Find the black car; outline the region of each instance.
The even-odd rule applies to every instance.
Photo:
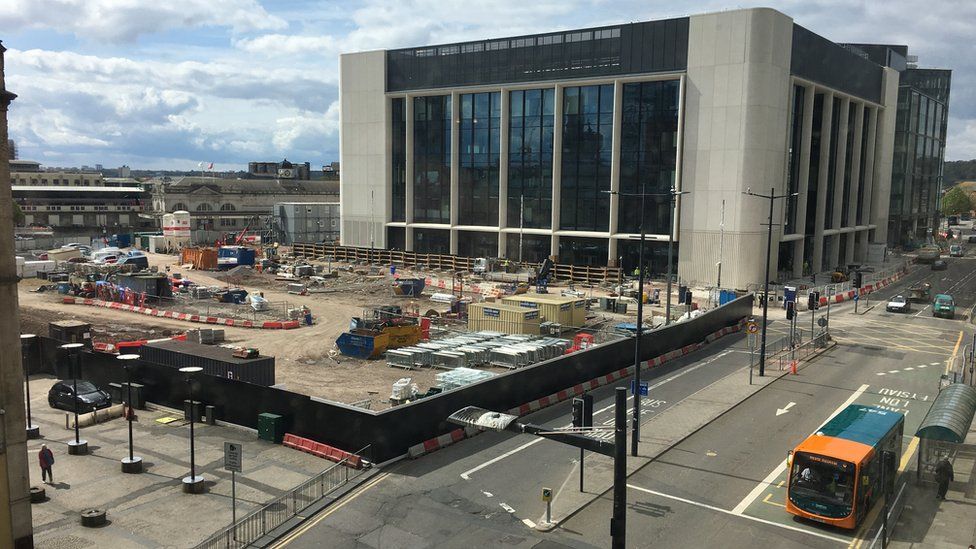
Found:
[[[112,402],[109,393],[98,388],[89,381],[77,380],[78,398],[78,412],[89,412],[111,406]],[[74,389],[74,380],[62,380],[55,383],[51,388],[48,395],[48,400],[51,407],[74,412],[75,406],[73,393]]]
[[[933,271],[940,270],[946,270],[947,268],[947,262],[943,260],[939,259],[940,260],[935,260],[932,264],[931,268]]]

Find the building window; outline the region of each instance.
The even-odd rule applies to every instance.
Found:
[[[460,95],[459,176],[459,184],[458,219],[460,224],[469,225],[498,226],[499,153],[500,145],[500,92],[488,92],[483,93]]]
[[[451,96],[414,97],[414,221],[422,223],[450,223],[451,140],[452,114]]]
[[[196,211],[206,212],[213,211],[213,207],[208,203],[202,203],[197,206]]]
[[[458,255],[469,257],[496,257],[498,254],[498,233],[458,231]]]
[[[507,243],[507,249],[506,256],[510,259],[523,262],[540,263],[551,254],[551,237],[547,235],[535,235],[529,234],[521,235],[517,233],[509,233],[506,235]]]
[[[236,207],[232,204],[230,203],[225,203],[221,205],[220,210],[223,211],[236,211]]]
[[[507,227],[551,228],[554,112],[554,88],[510,92],[509,160],[507,206]]]
[[[560,230],[607,231],[609,226],[609,199],[610,177],[614,85],[596,85],[564,88],[564,94],[561,195],[560,200]]]
[[[796,85],[794,89],[792,112],[792,119],[790,129],[790,147],[788,153],[788,193],[796,193],[799,189],[799,158],[802,141],[802,128],[803,110],[805,98],[805,87]],[[794,197],[786,201],[786,213],[784,234],[792,234],[796,232],[797,212],[797,201]],[[812,227],[807,227],[806,232],[812,232]]]
[[[225,227],[236,227],[237,223],[236,219],[224,217],[220,219],[220,226]]]
[[[450,254],[450,231],[446,230],[432,229],[414,229],[414,250],[416,253],[429,254]]]
[[[387,249],[392,250],[405,251],[405,227],[387,227]]]
[[[559,243],[559,263],[588,266],[606,266],[608,257],[608,240],[600,238],[589,238],[561,237]]]
[[[181,202],[177,202],[173,207],[173,211],[188,211],[188,208],[186,204]]]
[[[406,119],[405,98],[392,98],[392,149],[391,153],[392,171],[392,221],[405,221],[406,195]]]
[[[620,192],[625,194],[619,197],[619,218],[617,232],[626,233],[639,233],[641,226],[641,201],[640,194],[656,195],[644,197],[643,219],[645,232],[652,234],[668,234],[672,214],[669,193],[675,182],[677,151],[678,103],[679,80],[624,84],[620,160]]]

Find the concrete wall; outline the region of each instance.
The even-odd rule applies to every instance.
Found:
[[[386,247],[385,223],[388,209],[388,170],[391,163],[387,129],[390,124],[389,103],[385,97],[385,51],[358,53],[340,55],[340,124],[340,161],[342,168],[340,199],[342,215],[341,240],[342,245]]]
[[[871,242],[882,244],[887,243],[888,225],[888,215],[890,207],[890,198],[891,180],[899,79],[899,73],[893,69],[885,68],[883,82],[883,98],[885,109],[879,112],[878,119],[874,171],[875,176],[871,197],[871,219],[870,223],[876,225],[874,236]]]
[[[720,248],[723,261],[723,287],[741,287],[762,279],[766,245],[766,229],[763,225],[768,215],[768,201],[741,194],[748,189],[767,195],[774,186],[777,193],[784,193],[790,96],[790,62],[793,21],[788,17],[772,9],[751,9],[695,16],[690,18],[688,66],[685,90],[684,129],[681,188],[692,193],[682,198],[679,216],[681,230],[678,275],[684,281],[715,284]],[[724,245],[721,241],[721,203],[726,202]],[[775,270],[778,242],[774,239],[770,270]],[[781,219],[782,201],[777,201],[773,223]]]

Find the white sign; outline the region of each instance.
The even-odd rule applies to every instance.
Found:
[[[224,441],[224,469],[229,471],[242,472],[242,444],[235,442],[228,442]]]

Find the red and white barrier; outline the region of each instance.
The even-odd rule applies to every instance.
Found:
[[[269,329],[296,329],[302,326],[301,321],[272,321],[255,323],[249,320],[231,319],[219,317],[205,316],[177,312],[169,310],[162,310],[114,302],[109,302],[90,298],[80,299],[72,297],[62,297],[62,303],[69,304],[77,304],[108,308],[151,316],[189,322],[235,327]]]

